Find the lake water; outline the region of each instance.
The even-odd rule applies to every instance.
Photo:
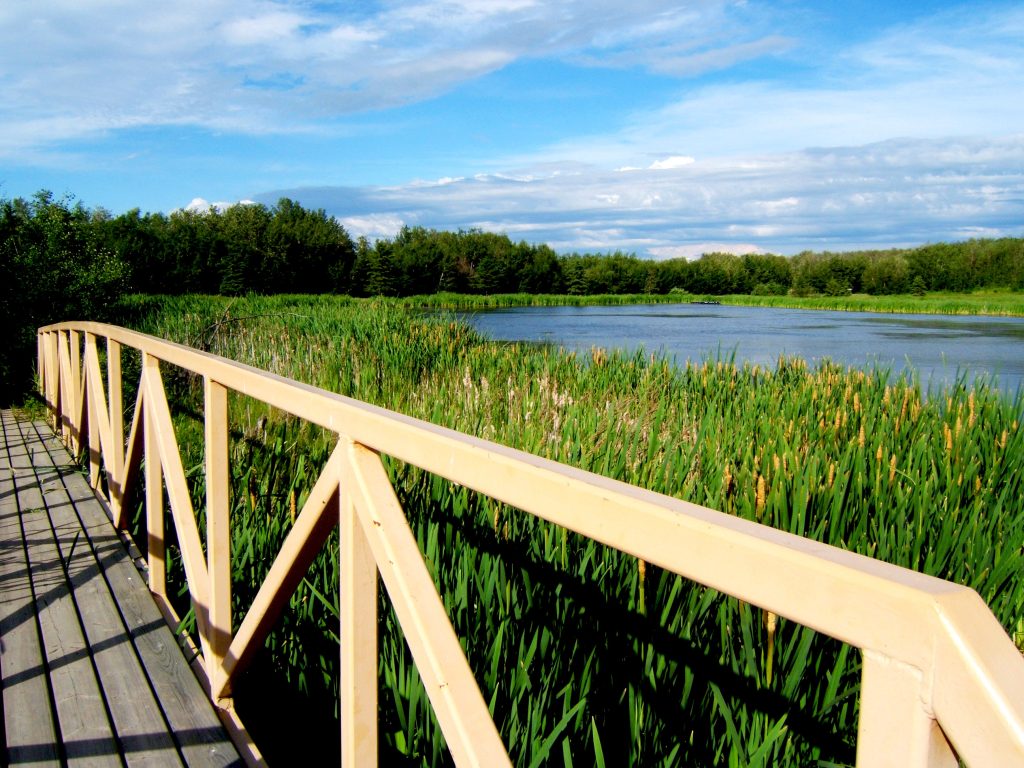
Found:
[[[583,352],[599,347],[664,353],[680,363],[722,356],[774,367],[780,355],[802,357],[812,364],[827,358],[844,365],[917,371],[924,389],[951,384],[960,375],[985,378],[1013,397],[1024,380],[1024,318],[890,314],[802,310],[716,305],[678,304],[607,307],[530,307],[470,313],[460,315],[486,335],[497,340],[544,342]]]

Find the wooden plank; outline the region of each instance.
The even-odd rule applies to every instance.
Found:
[[[26,451],[9,410],[2,412],[3,449],[0,453],[0,665],[3,719],[6,753],[3,758],[8,764],[29,765],[60,765],[53,706],[46,667],[43,661],[41,636],[35,613],[35,600],[24,546],[14,474],[10,459],[11,451],[20,457]]]
[[[168,627],[148,591],[143,576],[138,571],[112,525],[109,516],[81,474],[74,472],[63,476],[67,495],[79,514],[82,525],[92,546],[101,554],[103,575],[112,592],[126,633],[155,695],[174,740],[186,763],[191,766],[242,765],[237,750],[228,738],[218,717],[200,684],[189,668],[172,631]],[[42,442],[52,455],[70,458],[55,437],[45,432],[45,425],[35,426],[43,433]],[[126,741],[128,758],[138,739]]]
[[[84,479],[71,467],[58,465],[61,456],[53,457],[31,425],[23,424],[28,443],[34,440],[40,449],[35,457],[36,473],[47,478],[42,486],[59,553],[64,562],[68,579],[73,588],[72,596],[84,630],[86,642],[99,678],[101,690],[128,766],[181,765],[181,759],[118,609],[103,572],[103,566],[127,555],[117,536],[92,536],[83,526],[79,516],[104,514],[93,494],[76,494],[81,499],[70,496],[61,474]]]
[[[43,497],[41,486],[52,481],[52,471],[41,475],[30,466],[39,445],[26,442],[27,453],[11,459],[34,594],[34,604],[40,627],[44,652],[57,713],[58,735],[69,766],[102,766],[120,763],[120,751],[106,712],[102,696],[72,597]]]

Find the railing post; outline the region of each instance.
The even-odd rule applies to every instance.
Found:
[[[72,367],[69,348],[68,334],[63,331],[57,331],[57,339],[60,395],[59,400],[59,417],[61,437],[66,445],[72,446],[71,414],[75,410],[74,406],[75,392],[73,385]]]
[[[59,405],[60,393],[60,386],[59,382],[60,376],[57,340],[57,334],[53,332],[46,332],[43,336],[43,351],[44,359],[42,364],[45,374],[43,379],[44,395],[46,399],[51,425],[56,433],[60,427]]]
[[[340,641],[341,663],[340,697],[341,750],[343,768],[351,768],[376,765],[378,748],[377,719],[377,570],[371,548],[356,511],[352,494],[353,480],[346,460],[340,474],[339,522],[340,556]]]
[[[108,414],[100,412],[100,403],[106,404],[100,392],[94,391],[93,384],[102,388],[102,382],[99,376],[97,343],[95,334],[86,331],[85,336],[86,351],[85,364],[89,370],[85,370],[82,411],[87,422],[89,478],[90,485],[95,489],[99,487],[100,469],[102,451],[100,433],[100,419],[107,420]]]
[[[69,382],[72,393],[72,406],[70,418],[72,427],[71,429],[73,452],[78,457],[82,449],[83,438],[81,417],[84,412],[82,408],[83,404],[83,396],[81,368],[81,333],[71,330],[68,335],[69,342],[70,376]]]
[[[206,375],[204,382],[205,416],[204,420],[207,544],[207,567],[210,581],[208,615],[208,637],[209,658],[205,659],[211,689],[221,705],[226,706],[230,690],[223,663],[232,637],[230,546],[227,389]]]
[[[149,588],[155,594],[166,600],[166,579],[164,525],[163,482],[158,440],[154,421],[151,417],[152,406],[149,398],[145,398],[142,424],[144,431],[145,484],[148,552]],[[143,353],[142,369],[143,387],[150,376],[159,376],[159,364],[157,359],[148,353]]]
[[[922,671],[866,649],[863,653],[863,666],[857,748],[857,765],[874,768],[956,768],[958,762],[938,724],[926,707],[926,682]]]
[[[124,529],[127,525],[126,515],[124,510],[125,452],[123,413],[123,398],[121,364],[121,344],[107,337],[108,399],[109,418],[113,448],[112,455],[104,458],[113,481],[110,490],[110,498],[115,526],[119,529]]]

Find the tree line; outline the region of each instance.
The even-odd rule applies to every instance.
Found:
[[[947,290],[964,291],[986,287],[1024,288],[1024,238],[1003,238],[928,245],[917,248],[835,253],[810,251],[795,255],[709,253],[694,261],[679,259],[655,261],[620,252],[601,254],[558,254],[548,246],[513,241],[506,235],[473,230],[454,232],[407,226],[392,238],[354,240],[340,223],[323,210],[308,210],[286,197],[273,206],[242,204],[219,210],[142,214],[137,208],[117,216],[42,191],[30,199],[0,199],[0,317],[11,333],[0,357],[0,387],[11,386],[34,344],[34,328],[49,322],[73,318],[110,319],[117,296],[126,293],[333,293],[357,296],[407,296],[445,291],[484,294],[521,292],[577,295],[685,292],[695,294],[885,294]]]

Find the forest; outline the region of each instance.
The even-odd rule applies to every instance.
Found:
[[[339,222],[323,210],[309,210],[284,197],[275,205],[245,204],[202,212],[142,213],[138,208],[119,215],[41,190],[31,199],[0,199],[0,315],[11,334],[0,358],[0,388],[22,388],[37,326],[62,319],[111,319],[119,296],[130,293],[243,295],[293,293],[399,297],[444,291],[474,294],[519,293],[579,295],[645,293],[792,295],[900,294],[997,288],[1024,289],[1024,238],[1006,238],[930,244],[915,248],[836,253],[807,251],[796,255],[706,253],[698,259],[651,260],[620,252],[558,254],[548,246],[512,241],[507,235],[474,230],[454,232],[407,226],[392,238],[354,240]]]

